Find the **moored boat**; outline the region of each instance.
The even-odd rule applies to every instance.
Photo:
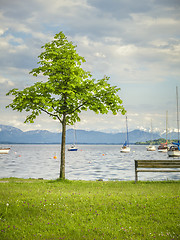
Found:
[[[8,154],[10,150],[10,148],[0,148],[0,154]]]
[[[167,152],[168,151],[168,147],[167,142],[165,143],[161,143],[158,147],[158,152]]]
[[[147,147],[147,151],[156,151],[156,147],[154,145],[150,145]]]
[[[72,145],[69,149],[68,147],[68,151],[77,151],[79,149],[74,145]]]
[[[180,157],[180,149],[179,134],[179,115],[178,100],[178,87],[176,87],[176,92],[177,108],[177,120],[178,136],[178,140],[177,144],[176,142],[173,142],[173,144],[168,150],[168,156],[171,157]]]
[[[120,152],[125,153],[129,153],[130,151],[130,147],[125,145],[126,144],[124,144],[121,149]]]
[[[158,148],[158,152],[167,152],[168,150],[167,138],[168,128],[167,121],[168,123],[168,111],[166,111],[166,143],[161,143]]]
[[[168,150],[168,156],[171,157],[180,157],[180,152],[179,145],[175,146],[176,145],[172,145]],[[173,144],[175,144],[174,142]]]
[[[128,132],[127,117],[126,115],[126,131],[127,135],[126,136],[126,140],[124,144],[120,150],[121,153],[129,153],[130,151],[129,143]]]
[[[74,128],[74,141],[73,146],[72,144],[70,148],[68,148],[68,151],[77,151],[78,149],[76,146],[76,131]]]

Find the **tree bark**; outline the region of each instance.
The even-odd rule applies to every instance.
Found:
[[[61,149],[61,158],[60,173],[60,179],[65,179],[65,150],[66,134],[66,114],[63,115],[62,128],[62,134]]]

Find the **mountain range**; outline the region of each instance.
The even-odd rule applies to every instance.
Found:
[[[41,130],[25,131],[25,132],[17,128],[11,126],[5,125],[0,125],[0,143],[3,144],[41,144],[59,144],[61,141],[61,133],[55,133],[45,130]],[[76,130],[76,143],[79,144],[121,144],[125,142],[126,138],[126,133],[107,133],[95,131]],[[129,132],[129,142],[132,144],[136,142],[143,142],[154,139],[165,138],[165,134],[161,135],[157,133],[151,133],[139,130],[134,130]],[[74,139],[74,130],[69,128],[66,132],[66,143],[69,144],[73,143]],[[171,139],[177,139],[177,133],[171,133]]]

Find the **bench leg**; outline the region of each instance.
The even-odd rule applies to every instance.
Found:
[[[138,176],[137,169],[137,161],[135,159],[135,184],[138,180]]]
[[[135,169],[135,184],[138,180],[138,173]]]

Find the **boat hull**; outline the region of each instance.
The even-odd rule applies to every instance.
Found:
[[[147,149],[147,151],[156,151],[156,150],[155,146],[148,146]]]
[[[166,149],[158,149],[158,153],[159,152],[167,153],[168,151],[167,147]]]
[[[73,149],[69,148],[68,151],[77,151],[79,149],[75,148],[71,148]]]
[[[180,151],[178,150],[169,150],[168,152],[168,156],[171,157],[180,157]]]
[[[8,154],[10,150],[10,148],[0,148],[0,154]]]
[[[74,145],[72,145],[69,149],[68,147],[68,151],[77,151],[79,149]]]
[[[165,154],[168,150],[169,149],[167,145],[167,141],[166,143],[161,143],[159,147],[158,148],[158,152],[165,152]]]
[[[180,157],[180,151],[177,146],[172,145],[169,149],[168,152],[168,156],[171,157]]]
[[[130,151],[130,147],[122,147],[120,151],[120,152],[125,153],[129,153]]]

